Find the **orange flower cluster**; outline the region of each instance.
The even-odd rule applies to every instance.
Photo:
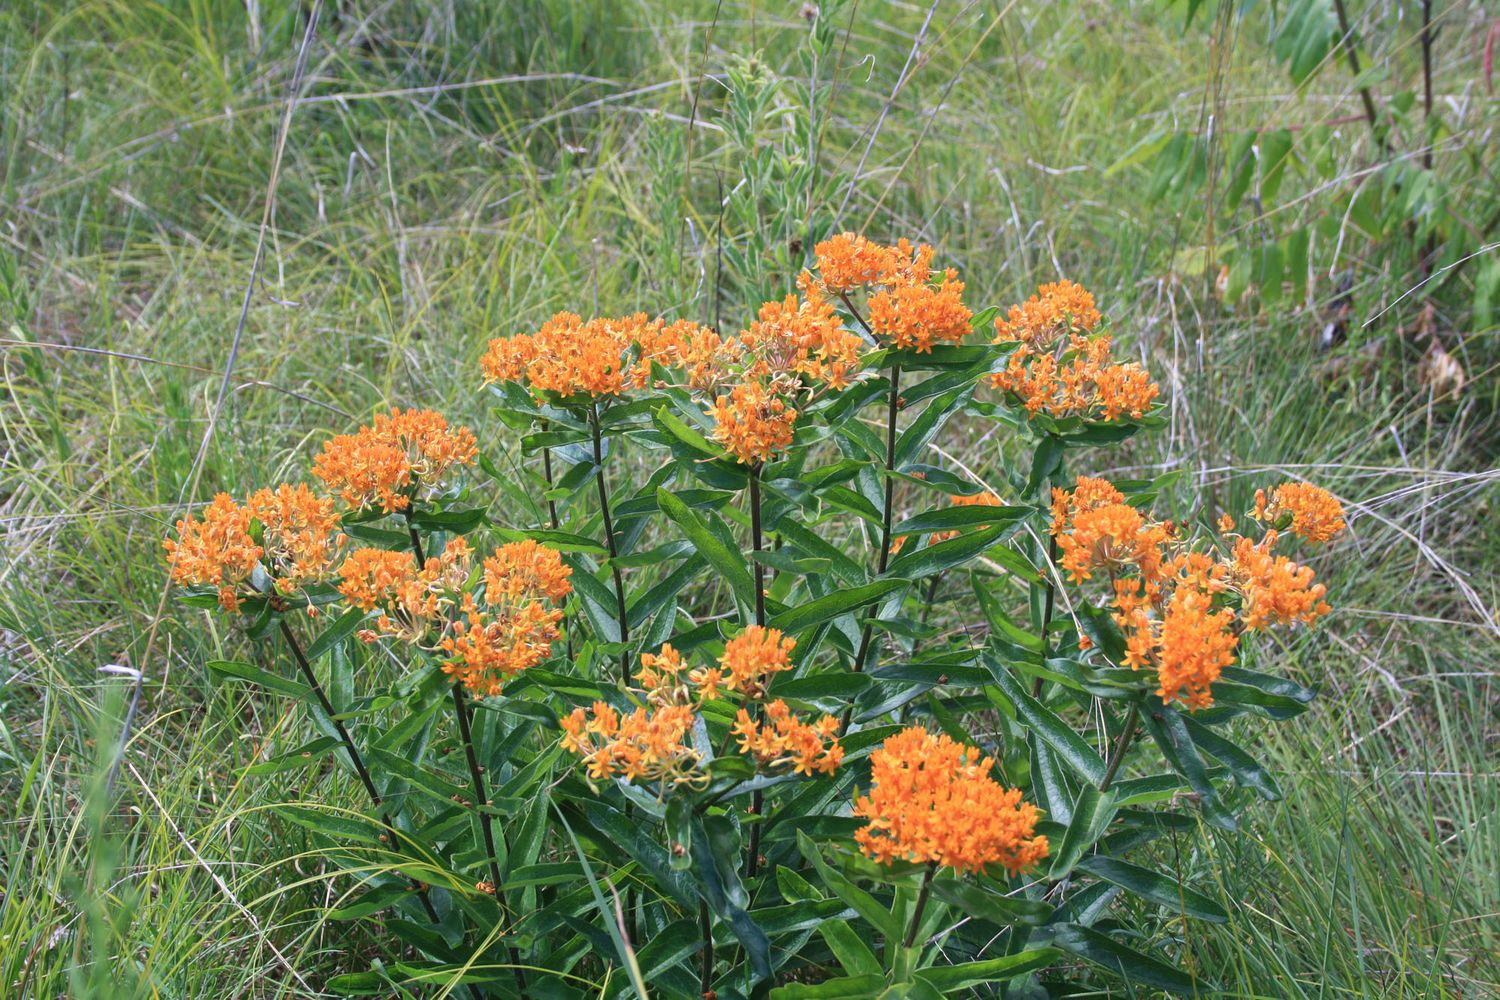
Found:
[[[221,608],[232,613],[239,609],[246,586],[257,565],[264,564],[279,592],[289,595],[302,587],[331,577],[345,536],[339,531],[332,500],[315,494],[304,485],[279,484],[275,489],[264,488],[251,495],[243,506],[226,493],[217,494],[199,519],[189,517],[176,522],[177,538],[163,540],[172,580],[184,585],[217,587]]]
[[[1191,710],[1212,706],[1211,688],[1225,667],[1233,665],[1241,635],[1276,625],[1311,624],[1329,611],[1323,585],[1313,583],[1313,571],[1273,552],[1279,537],[1273,528],[1258,543],[1233,533],[1233,519],[1225,517],[1219,524],[1231,547],[1228,559],[1192,549],[1179,540],[1171,522],[1154,522],[1123,502],[1124,496],[1107,481],[1080,477],[1073,492],[1054,488],[1052,534],[1057,540],[1061,563],[1075,581],[1087,580],[1100,569],[1110,576],[1115,619],[1126,638],[1125,666],[1156,670],[1162,702],[1180,701]],[[1322,540],[1332,537],[1327,507],[1311,494],[1293,492],[1291,501],[1314,513],[1308,529]]]
[[[701,767],[703,755],[687,741],[704,703],[731,692],[754,704],[763,698],[771,677],[792,667],[789,656],[796,642],[773,629],[750,626],[730,641],[714,667],[691,668],[669,643],[654,654],[642,654],[637,674],[646,704],[622,720],[610,706],[597,702],[589,712],[579,707],[563,723],[563,745],[586,761],[590,778],[620,777],[630,781],[654,781],[664,793],[668,785],[704,786],[709,777]],[[766,706],[766,721],[758,721],[746,707],[741,709],[732,733],[738,737],[740,750],[767,771],[790,767],[796,774],[831,773],[844,758],[838,739],[839,720],[829,715],[810,725],[796,718],[781,700]]]
[[[204,510],[201,519],[188,517],[176,523],[177,539],[167,538],[163,543],[171,577],[177,583],[190,586],[209,586],[217,588],[220,607],[232,613],[241,606],[237,587],[247,581],[261,558],[262,548],[251,536],[250,529],[254,514],[249,508],[238,505],[228,493],[219,493]]]
[[[841,723],[836,717],[826,715],[814,725],[809,725],[796,718],[782,700],[778,699],[766,706],[766,720],[757,722],[744,707],[739,709],[733,733],[737,737],[740,751],[767,769],[791,768],[794,773],[810,776],[815,773],[832,774],[842,762],[844,751],[837,738]]]
[[[449,656],[442,669],[478,697],[497,696],[509,678],[548,659],[564,612],[554,605],[571,594],[571,568],[563,564],[559,553],[530,539],[500,546],[482,562],[484,589],[482,606],[469,592],[463,596],[462,616],[440,640],[437,647]]]
[[[1111,338],[1106,335],[1092,337],[1071,333],[1061,355],[1050,349],[1040,351],[1024,342],[1010,355],[1005,368],[991,376],[991,387],[1016,396],[1031,416],[1043,412],[1057,419],[1076,416],[1091,420],[1113,421],[1126,414],[1137,419],[1143,416],[1160,393],[1159,387],[1136,362],[1113,363],[1110,352]]]
[[[708,784],[711,776],[700,767],[704,756],[687,742],[696,716],[690,706],[665,706],[649,711],[642,706],[623,718],[607,703],[595,701],[590,714],[579,708],[562,720],[562,745],[585,760],[589,777],[594,780],[618,777],[633,783],[655,783],[663,795],[668,786],[684,785],[700,789]]]
[[[557,602],[573,591],[569,579],[573,570],[562,562],[559,552],[529,539],[500,546],[482,562],[486,601],[497,604],[503,601],[522,602],[543,598]]]
[[[767,461],[778,451],[786,449],[792,443],[797,411],[789,406],[782,397],[770,392],[761,381],[747,381],[734,386],[728,395],[719,395],[711,412],[715,419],[714,439],[726,448],[740,464],[755,466]]]
[[[1320,543],[1328,541],[1343,531],[1346,526],[1341,503],[1326,490],[1308,483],[1290,482],[1276,486],[1269,497],[1264,489],[1256,490],[1254,510],[1250,516],[1279,530],[1291,529],[1292,533],[1311,542]]]
[[[262,555],[276,580],[277,589],[286,595],[309,583],[321,581],[331,576],[337,563],[340,549],[347,539],[338,529],[339,519],[332,499],[315,494],[305,485],[280,484],[274,489],[262,488],[248,499],[247,506],[261,526]]]
[[[364,547],[353,550],[340,568],[338,590],[350,605],[364,611],[380,611],[373,628],[360,633],[365,642],[387,635],[422,646],[430,633],[443,630],[449,610],[461,605],[472,564],[472,550],[461,536],[449,541],[441,556],[429,557],[421,568],[411,553]]]
[[[978,871],[993,863],[1002,866],[1013,876],[1030,869],[1049,854],[1047,838],[1034,833],[1041,813],[1034,805],[1023,801],[1019,789],[1006,789],[989,776],[995,762],[941,734],[929,734],[923,727],[911,727],[892,737],[871,755],[872,785],[867,795],[856,798],[853,813],[869,822],[854,835],[864,854],[886,865],[894,861],[932,862],[961,871]]]
[[[691,321],[670,322],[639,313],[617,318],[599,317],[587,321],[571,312],[559,312],[547,320],[535,333],[490,340],[480,363],[487,382],[522,381],[534,390],[551,392],[565,398],[615,396],[650,385],[653,364],[686,371],[689,386],[711,385],[716,371],[733,357],[733,352],[716,332]]]
[[[1074,282],[1064,280],[1040,286],[1037,293],[1021,304],[1010,306],[1007,316],[996,320],[997,342],[1019,341],[1034,350],[1041,350],[1067,333],[1091,333],[1102,318],[1092,294]]]
[[[931,262],[934,251],[929,245],[914,246],[904,238],[892,246],[881,245],[853,233],[844,233],[815,245],[820,282],[826,290],[841,294],[860,287],[872,289],[869,305],[869,324],[882,343],[927,354],[936,343],[959,343],[970,331],[971,312],[962,301],[964,286],[953,269],[945,269],[934,283]]]
[[[352,507],[361,510],[377,504],[385,513],[406,510],[420,489],[434,493],[442,487],[445,475],[455,466],[473,464],[478,450],[473,433],[463,427],[450,428],[445,418],[431,410],[393,410],[388,414],[376,414],[371,426],[363,427],[355,434],[337,436],[325,443],[323,452],[315,458],[312,473],[334,490]]]

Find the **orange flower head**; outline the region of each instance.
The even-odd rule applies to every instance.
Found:
[[[747,378],[763,378],[775,385],[787,383],[790,390],[808,383],[827,383],[830,388],[842,389],[859,369],[866,344],[862,338],[844,328],[842,320],[808,273],[803,271],[797,280],[802,297],[795,294],[763,303],[756,319],[738,336],[743,355],[744,373]]]
[[[1321,584],[1314,584],[1314,570],[1271,552],[1278,538],[1273,528],[1259,546],[1242,537],[1235,540],[1230,569],[1235,586],[1242,598],[1241,612],[1245,631],[1259,630],[1272,625],[1302,623],[1310,625],[1332,609],[1323,600],[1327,589]]]
[[[1109,422],[1125,416],[1141,419],[1159,394],[1159,387],[1144,369],[1134,362],[1113,363],[1110,353],[1111,340],[1108,336],[1089,337],[1072,334],[1062,355],[1050,351],[1043,353],[1024,342],[1009,356],[1005,368],[990,376],[991,387],[1015,397],[1032,417],[1041,412],[1059,419],[1072,417]]]
[[[474,435],[465,427],[450,428],[445,418],[431,410],[394,410],[376,415],[371,426],[361,428],[356,434],[337,436],[325,443],[323,452],[314,460],[313,474],[338,493],[346,503],[359,511],[377,504],[386,513],[408,509],[412,500],[423,491],[439,492],[448,473],[456,466],[473,464],[478,453]]]
[[[448,656],[442,669],[477,697],[495,696],[501,693],[504,683],[517,674],[546,660],[558,635],[562,610],[546,608],[539,600],[497,609],[482,609],[466,596],[463,617],[451,625],[451,632],[439,639],[438,648]]]
[[[1150,580],[1160,575],[1165,556],[1163,548],[1173,534],[1167,525],[1148,521],[1134,508],[1120,502],[1079,512],[1071,520],[1070,530],[1057,536],[1061,564],[1075,581],[1088,580],[1094,570],[1103,569],[1115,575],[1133,567]]]
[[[780,396],[770,392],[758,380],[739,383],[726,395],[719,395],[710,414],[715,418],[714,439],[724,446],[740,464],[752,466],[768,461],[778,452],[783,451],[791,445],[797,414]]]
[[[923,283],[898,284],[875,293],[869,302],[869,324],[878,337],[898,348],[912,348],[918,353],[929,353],[935,344],[960,342],[970,331],[971,310],[961,301],[965,283],[956,279],[956,271],[949,269],[936,287]]]
[[[766,718],[762,721],[755,721],[746,709],[740,708],[732,731],[738,740],[740,752],[750,757],[761,767],[769,770],[790,769],[793,773],[811,776],[816,773],[832,774],[842,762],[844,751],[836,736],[841,725],[836,717],[824,715],[816,724],[810,725],[799,720],[779,698],[766,706]]]
[[[555,602],[561,600],[571,593],[571,568],[563,563],[559,552],[529,539],[499,546],[483,562],[486,600],[492,604],[528,602],[540,598]]]
[[[177,539],[166,538],[163,544],[171,578],[180,585],[217,587],[220,607],[234,613],[240,606],[239,588],[248,581],[263,552],[262,546],[256,543],[250,533],[254,512],[248,507],[239,506],[228,493],[218,493],[204,510],[200,519],[190,517],[179,520],[176,525]]]
[[[527,334],[520,334],[515,336],[490,340],[480,362],[485,383],[514,381],[519,382],[525,378],[527,367],[537,355],[536,338]]]
[[[1238,638],[1233,628],[1234,616],[1230,609],[1211,611],[1212,600],[1209,594],[1190,586],[1179,587],[1174,592],[1161,623],[1156,652],[1159,686],[1158,693],[1164,704],[1179,700],[1193,710],[1212,706],[1211,684],[1218,679],[1224,668],[1233,665]]]
[[[726,678],[725,685],[727,689],[751,698],[762,698],[773,675],[792,669],[790,654],[797,644],[793,638],[785,637],[779,629],[768,629],[758,625],[750,625],[727,643],[719,665]]]
[[[351,605],[366,611],[380,611],[374,626],[361,634],[370,641],[381,636],[390,636],[418,645],[424,644],[431,633],[441,631],[446,627],[448,612],[456,606],[467,611],[472,600],[465,592],[472,569],[472,550],[461,536],[450,539],[440,556],[429,557],[419,570],[411,554],[366,547],[354,550],[341,566],[339,591]]]
[[[824,288],[835,293],[847,292],[858,288],[884,286],[927,281],[933,250],[927,244],[915,247],[903,238],[894,247],[877,243],[861,235],[846,232],[819,243],[814,247],[820,282]]]
[[[1293,534],[1315,543],[1328,542],[1342,532],[1346,526],[1341,503],[1326,490],[1308,483],[1291,482],[1277,485],[1268,499],[1265,489],[1257,490],[1254,511],[1250,516],[1277,529],[1290,529]]]
[[[911,727],[892,737],[871,755],[872,788],[854,803],[854,815],[869,822],[854,835],[863,853],[884,864],[899,860],[936,863],[960,871],[978,871],[991,864],[1001,865],[1013,876],[1030,869],[1049,854],[1047,839],[1034,833],[1040,813],[1034,805],[1023,801],[1019,789],[1005,789],[989,775],[995,762],[941,734],[933,735],[921,727]]]
[[[641,707],[622,718],[609,706],[601,702],[594,704],[590,713],[578,708],[562,722],[564,748],[582,757],[591,782],[617,777],[634,784],[655,783],[663,795],[669,787],[684,785],[698,789],[706,786],[711,777],[701,767],[703,756],[688,742],[695,716],[690,706],[667,706],[651,711]]]
[[[1006,316],[995,320],[997,335],[995,342],[1019,341],[1034,350],[1044,348],[1068,332],[1092,332],[1102,318],[1092,294],[1074,282],[1064,280],[1054,283],[1041,285],[1037,293],[1021,304],[1011,306]]]
[[[1052,511],[1051,534],[1058,536],[1068,530],[1073,518],[1081,512],[1115,504],[1124,504],[1126,498],[1114,485],[1103,479],[1080,476],[1076,478],[1074,490],[1070,492],[1056,487],[1052,488]]]
[[[345,537],[338,529],[339,517],[335,511],[332,499],[315,494],[305,485],[282,484],[274,489],[261,489],[249,498],[246,505],[262,528],[263,557],[275,576],[277,588],[288,595],[305,584],[323,581],[333,575]]]

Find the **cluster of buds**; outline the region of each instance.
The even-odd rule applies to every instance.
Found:
[[[832,773],[842,761],[843,751],[837,739],[839,721],[828,715],[812,724],[803,723],[780,699],[764,706],[764,721],[758,717],[772,677],[792,668],[790,655],[796,643],[776,630],[752,625],[729,641],[714,667],[691,667],[674,647],[665,644],[657,654],[643,654],[637,675],[644,703],[624,717],[605,702],[597,702],[588,710],[578,708],[562,721],[563,746],[583,759],[589,779],[596,781],[614,777],[634,783],[656,785],[660,794],[677,785],[700,790],[708,784],[707,753],[693,743],[692,733],[705,702],[732,695],[744,700],[733,731],[741,751],[766,772]]]
[[[1212,706],[1212,686],[1225,668],[1235,664],[1241,635],[1279,625],[1310,624],[1329,612],[1323,585],[1315,583],[1313,570],[1275,552],[1281,535],[1272,527],[1258,540],[1234,533],[1235,521],[1226,515],[1218,524],[1227,554],[1197,550],[1182,540],[1173,523],[1152,521],[1133,506],[1108,481],[1079,477],[1072,491],[1054,489],[1051,533],[1057,541],[1061,565],[1075,581],[1085,581],[1102,572],[1110,579],[1113,616],[1126,640],[1125,666],[1155,670],[1159,683],[1157,693],[1166,704],[1178,700],[1191,710]],[[1251,518],[1280,524],[1311,543],[1328,541],[1344,528],[1341,505],[1328,491],[1306,484],[1284,484],[1269,497],[1260,490]]]

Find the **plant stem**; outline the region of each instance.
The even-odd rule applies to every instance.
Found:
[[[1056,595],[1055,566],[1058,556],[1057,538],[1049,532],[1048,563],[1046,574],[1046,588],[1041,633],[1041,663],[1044,670],[1048,656],[1049,636],[1048,630],[1054,612]],[[1032,692],[1032,698],[1040,698],[1044,682],[1043,677],[1039,676],[1035,679]]]
[[[937,862],[929,862],[916,902],[912,918],[903,942],[903,948],[909,948],[914,945],[916,937],[926,906],[930,893],[930,886],[937,867]]]
[[[894,365],[891,371],[890,387],[888,403],[886,472],[893,472],[895,463],[897,414],[899,410],[899,388],[901,369],[899,365]],[[882,519],[882,534],[877,573],[882,575],[886,570],[889,562],[893,513],[895,478],[888,474],[885,483],[884,508]],[[853,664],[853,672],[862,672],[872,642],[874,625],[868,621],[862,632],[860,645]],[[878,604],[870,606],[869,613],[874,614]]]
[[[700,931],[703,943],[700,972],[700,994],[707,998],[712,992],[712,987],[714,960],[714,948],[712,934],[711,916],[706,901],[700,898],[699,905],[699,915]]]
[[[1139,705],[1132,701],[1123,727],[1117,739],[1109,760],[1104,777],[1098,789],[1101,793],[1108,790],[1121,765],[1125,753],[1133,739],[1139,712]]]
[[[1357,80],[1361,74],[1361,67],[1353,41],[1352,32],[1344,0],[1333,0],[1340,31],[1340,44],[1346,55],[1351,71]],[[1368,126],[1382,153],[1388,152],[1388,143],[1378,124],[1374,102],[1368,86],[1362,85],[1358,88]]]
[[[760,488],[759,490],[760,465],[750,469],[749,486],[751,514],[753,553],[758,556],[763,550]],[[764,567],[758,559],[752,559],[754,566],[756,595],[755,606],[755,619],[758,626],[764,627],[766,622],[764,584]],[[754,822],[750,828],[746,874],[747,878],[753,878],[758,874],[761,822]],[[762,790],[758,789],[752,793],[750,812],[758,818],[761,814],[764,801]],[[761,707],[758,703],[755,708],[757,722],[762,717]]]
[[[283,618],[279,624],[279,628],[293,655],[306,682],[334,727],[339,739],[352,763],[360,780],[373,804],[380,814],[380,819],[394,848],[399,835],[394,823],[351,735],[336,711],[313,670],[293,632]],[[431,921],[437,923],[439,918],[426,887],[412,879],[411,883]]]
[[[404,512],[405,519],[413,552],[415,556],[419,570],[425,566],[425,556],[419,534],[413,523],[412,507],[408,505]]]
[[[544,474],[549,496],[546,500],[549,516],[550,527],[554,531],[559,530],[560,524],[555,500],[551,498],[550,494],[554,488],[554,481],[550,448],[543,448],[543,455]],[[566,655],[569,662],[573,661],[572,633],[565,618],[562,624],[563,637],[565,642]],[[544,420],[540,426],[544,432],[548,426]]]
[[[620,659],[621,684],[629,684],[629,627],[623,578],[619,565],[608,490],[603,467],[602,438],[597,403],[590,409],[590,420],[596,481],[603,522],[603,528],[617,600],[617,616],[621,642],[626,648],[621,650]]]

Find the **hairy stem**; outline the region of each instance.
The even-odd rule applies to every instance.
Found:
[[[1133,740],[1140,707],[1133,701],[1126,716],[1123,728],[1117,738],[1104,775],[1099,787],[1101,793],[1108,790],[1120,767],[1125,753]]]
[[[559,530],[560,524],[555,500],[550,495],[555,485],[552,464],[551,448],[543,448],[543,464],[548,496],[546,501],[548,510],[550,527],[554,531]],[[562,623],[563,636],[565,643],[566,655],[569,662],[573,662],[573,654],[572,633],[565,619]],[[546,421],[541,424],[542,431],[546,430]]]
[[[760,466],[751,468],[749,482],[753,552],[757,557],[763,550],[760,481]],[[766,623],[764,583],[764,567],[758,558],[753,558],[756,591],[755,608],[755,619],[758,626],[764,627]],[[759,868],[759,856],[761,823],[755,821],[750,828],[746,869],[747,878],[755,877]],[[764,800],[762,791],[758,789],[752,793],[750,812],[758,818],[762,811]],[[755,711],[757,721],[762,716],[761,707],[757,704]]]
[[[629,652],[629,627],[623,576],[618,564],[618,557],[609,494],[604,473],[602,447],[602,435],[596,403],[590,410],[590,420],[596,481],[603,522],[603,529],[617,601],[617,616],[621,642],[625,646],[620,655],[620,682],[628,685],[630,675]]]
[[[712,992],[714,960],[714,950],[711,917],[706,901],[699,899],[699,916],[700,932],[703,943],[700,972],[700,994],[707,998]]]

